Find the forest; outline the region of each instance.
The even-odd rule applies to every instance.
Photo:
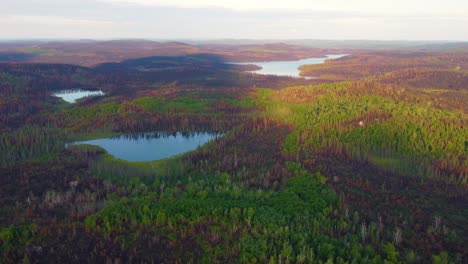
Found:
[[[85,262],[104,263],[468,263],[468,72],[468,49],[449,46],[434,50],[415,48],[400,49],[314,48],[290,44],[240,45],[198,45],[175,42],[111,41],[107,42],[21,43],[17,45],[0,44],[0,263]],[[99,146],[70,144],[79,141],[155,131],[174,132],[216,131],[224,134],[193,151],[167,159],[145,162],[131,162],[117,158]],[[226,62],[291,60],[345,53],[350,55],[320,64],[300,66],[301,75],[317,78],[301,78],[255,74],[256,64],[238,65]],[[53,95],[57,92],[72,89],[101,90],[105,96],[84,97],[71,104]],[[84,51],[98,54],[89,57]]]

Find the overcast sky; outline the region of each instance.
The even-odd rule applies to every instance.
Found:
[[[468,0],[393,0],[387,1],[369,0],[179,0],[1,0],[0,17],[0,39],[48,38],[99,39],[132,38],[165,39],[213,39],[230,38],[269,39],[367,39],[390,40],[459,40],[468,41]]]

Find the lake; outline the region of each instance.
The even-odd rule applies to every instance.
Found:
[[[260,62],[253,62],[233,63],[230,64],[246,65],[253,64],[263,68],[259,70],[251,71],[258,74],[269,75],[285,76],[296,77],[301,77],[299,67],[303,65],[310,64],[319,64],[323,63],[328,59],[335,59],[343,57],[350,54],[338,54],[334,55],[326,55],[326,57],[320,58],[311,58],[299,60],[291,61],[282,61]],[[307,78],[315,78],[313,77],[304,77]]]
[[[150,133],[131,134],[94,140],[75,142],[71,144],[86,144],[99,146],[103,148],[110,154],[117,158],[133,162],[153,161],[171,157],[191,151],[192,151],[214,139],[225,134],[218,132],[176,132],[172,133],[164,132],[154,132]]]
[[[101,96],[105,94],[101,91],[97,90],[92,91],[90,90],[77,89],[73,89],[71,90],[64,90],[54,93],[53,96],[59,97],[66,101],[67,102],[72,103],[76,103],[77,100],[85,97],[92,96]]]

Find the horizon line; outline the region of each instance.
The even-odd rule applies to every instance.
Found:
[[[147,38],[129,37],[107,38],[69,38],[65,37],[61,38],[52,37],[52,38],[47,37],[35,38],[10,38],[0,37],[0,41],[7,41],[11,42],[18,41],[84,41],[163,41],[167,42],[176,41],[333,41],[337,42],[342,41],[366,41],[389,42],[432,42],[445,43],[449,42],[454,43],[454,42],[461,43],[468,43],[468,40],[452,39],[439,40],[435,39],[422,39],[418,40],[396,39],[370,39],[362,38],[364,39],[355,38],[343,39],[309,38]]]

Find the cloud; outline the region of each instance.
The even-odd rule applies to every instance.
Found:
[[[263,10],[291,10],[300,11],[309,10],[322,11],[359,12],[365,14],[408,14],[423,13],[425,14],[468,15],[468,2],[464,0],[447,0],[443,1],[437,0],[398,0],[386,1],[364,0],[349,0],[345,1],[341,0],[288,0],[284,1],[274,0],[94,0],[97,1],[114,4],[124,4],[159,7],[196,8],[222,8],[241,11],[245,11],[252,10],[256,11]]]
[[[190,8],[221,8],[237,10],[253,10],[276,9],[291,9],[292,6],[300,7],[311,3],[306,0],[292,0],[292,5],[290,0],[288,4],[283,1],[257,0],[250,1],[248,0],[225,0],[223,1],[215,0],[149,0],[97,0],[102,2],[118,4],[129,4],[146,6],[165,7]]]
[[[0,16],[0,36],[7,39],[18,39],[41,38],[68,38],[72,39],[83,38],[101,38],[112,37],[113,32],[115,32],[118,23],[110,21],[89,19],[85,18],[70,18],[59,16],[22,15],[8,15],[4,16]],[[120,23],[118,26],[121,27]]]
[[[50,16],[28,15],[8,15],[0,18],[0,23],[5,25],[14,24],[30,24],[31,26],[38,25],[44,25],[55,26],[59,25],[64,26],[85,26],[108,25],[114,24],[110,21],[106,21],[86,19],[74,18],[69,18],[57,16]]]
[[[375,3],[369,7],[365,3],[374,2],[369,0],[349,0],[345,2],[336,0],[321,1],[299,0],[276,1],[268,0],[268,5],[271,9],[259,8],[267,1],[263,0],[193,0],[51,0],[1,0],[7,2],[7,8],[0,9],[0,37],[5,38],[40,38],[44,37],[71,38],[141,38],[174,39],[253,38],[267,39],[271,38],[282,39],[292,38],[339,39],[399,39],[468,40],[466,28],[468,19],[468,15],[459,14],[455,11],[467,12],[461,7],[468,6],[468,1],[464,1],[453,13],[445,14],[447,10],[434,8],[433,0],[427,0],[427,8],[414,10],[413,1],[407,4],[407,8],[401,8],[402,0],[394,0],[394,7],[383,12],[384,7],[377,8]],[[406,12],[400,13],[393,10],[400,8]],[[456,0],[444,0],[450,4]],[[283,9],[274,9],[288,5]]]

